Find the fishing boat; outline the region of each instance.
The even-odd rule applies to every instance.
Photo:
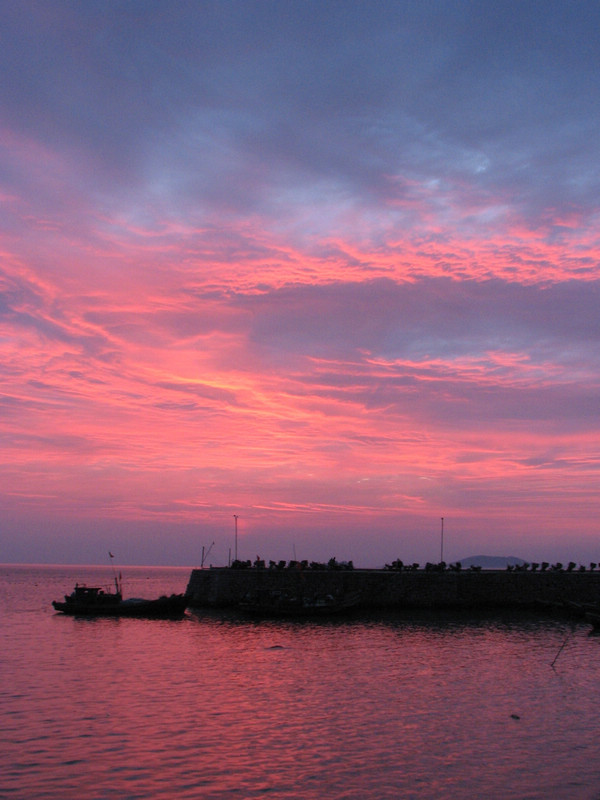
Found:
[[[240,610],[253,615],[264,616],[289,617],[325,616],[343,613],[356,608],[360,602],[360,596],[358,592],[336,596],[329,594],[306,596],[302,594],[292,594],[284,591],[274,590],[264,590],[250,593],[240,601],[239,606]]]
[[[74,616],[99,617],[128,617],[166,619],[177,619],[183,617],[187,604],[187,597],[182,594],[174,594],[151,600],[136,598],[123,599],[122,590],[119,582],[115,577],[115,591],[107,590],[101,587],[82,584],[77,584],[71,594],[64,597],[64,601],[52,601],[55,611]]]

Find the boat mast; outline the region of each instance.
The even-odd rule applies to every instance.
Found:
[[[119,577],[117,579],[117,574],[115,569],[113,559],[114,561],[114,556],[111,551],[107,551],[109,552],[110,561],[113,572],[116,593],[121,595],[121,573],[119,573]]]

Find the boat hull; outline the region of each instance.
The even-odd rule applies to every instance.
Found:
[[[72,616],[91,617],[123,617],[165,619],[178,619],[183,617],[187,604],[187,599],[185,595],[173,595],[169,597],[163,597],[153,600],[123,600],[112,603],[101,603],[95,604],[78,602],[74,600],[66,599],[65,602],[53,601],[52,605],[56,611]]]
[[[357,608],[360,602],[360,597],[358,593],[347,596],[335,598],[330,596],[322,598],[313,598],[309,599],[281,597],[278,593],[271,593],[266,596],[250,597],[239,603],[239,609],[244,612],[255,616],[270,617],[322,617],[347,613]]]

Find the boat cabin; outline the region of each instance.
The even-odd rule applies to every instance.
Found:
[[[121,594],[107,592],[101,587],[82,585],[76,584],[74,591],[69,596],[65,596],[65,601],[70,602],[92,604],[113,603],[121,600]]]

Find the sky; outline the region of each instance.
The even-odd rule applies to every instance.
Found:
[[[378,566],[393,560],[448,562],[474,554],[513,555],[530,560],[600,562],[600,3],[583,0],[377,0],[196,0],[22,0],[0,6],[0,562],[104,563],[109,549],[122,564],[201,564],[228,565],[230,558],[353,560],[356,566]]]

